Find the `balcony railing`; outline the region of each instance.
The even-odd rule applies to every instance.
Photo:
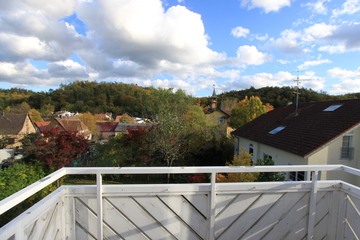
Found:
[[[317,181],[320,171],[338,171],[360,176],[360,170],[340,165],[292,166],[234,167],[186,167],[118,168],[63,168],[5,199],[0,202],[0,215],[32,195],[65,175],[96,174],[96,185],[64,185],[55,191],[0,229],[0,239],[53,239],[326,239],[360,239],[360,223],[360,188],[339,180]],[[206,173],[211,175],[210,183],[192,184],[149,184],[105,185],[102,180],[103,174],[170,174]],[[295,171],[307,172],[308,180],[299,182],[216,183],[216,174],[235,172],[293,172]]]

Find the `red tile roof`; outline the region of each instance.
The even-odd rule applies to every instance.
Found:
[[[353,99],[351,100],[332,101],[322,102],[303,103],[299,105],[297,116],[295,113],[295,105],[292,105],[279,108],[264,114],[234,131],[233,135],[241,137],[271,146],[277,148],[305,157],[324,146],[336,138],[350,130],[356,126],[360,125],[360,99]],[[328,107],[336,104],[342,104],[342,106],[333,111],[322,111]],[[275,134],[270,134],[269,132],[280,126],[286,127]]]
[[[118,124],[118,122],[96,122],[96,125],[100,127],[101,128],[101,132],[115,132],[115,130]]]
[[[46,129],[46,127],[52,122],[48,121],[43,121],[45,122],[35,122],[35,124],[39,129],[41,131],[45,129]]]

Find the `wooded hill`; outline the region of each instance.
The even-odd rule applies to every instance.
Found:
[[[135,116],[144,117],[155,116],[157,103],[161,101],[161,95],[158,89],[151,87],[141,87],[136,85],[112,82],[113,83],[82,81],[76,81],[68,84],[61,84],[59,88],[55,90],[51,89],[47,92],[35,92],[18,88],[13,88],[8,90],[0,89],[0,110],[26,102],[31,108],[38,109],[45,105],[50,104],[55,107],[55,111],[64,110],[75,112],[85,112],[98,113],[111,112],[116,115],[127,112]],[[226,92],[219,95],[218,100],[220,106],[225,100],[232,99],[241,100],[248,96],[258,96],[264,104],[268,103],[272,105],[276,108],[295,101],[296,97],[295,93],[296,89],[292,87],[267,87],[256,89],[252,87],[244,90]],[[356,98],[360,98],[360,93],[349,94],[336,96],[326,94],[325,92],[320,93],[309,89],[299,88],[299,102],[323,101]],[[210,102],[209,98],[204,97],[199,99],[194,98],[194,103],[198,102],[204,107],[208,106]]]

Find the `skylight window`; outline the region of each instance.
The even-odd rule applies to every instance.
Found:
[[[322,111],[334,111],[343,105],[341,104],[335,104],[337,105],[332,105]]]
[[[269,132],[269,134],[275,134],[284,129],[285,128],[287,127],[285,126],[280,126],[276,128]]]

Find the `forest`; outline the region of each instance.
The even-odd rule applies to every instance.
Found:
[[[114,115],[119,115],[127,112],[134,116],[143,117],[153,117],[156,113],[157,104],[160,100],[158,95],[159,89],[151,87],[142,87],[132,84],[127,84],[114,82],[76,81],[68,84],[61,84],[58,89],[51,89],[47,92],[35,92],[18,88],[13,88],[8,90],[0,89],[0,110],[4,110],[8,107],[12,108],[24,102],[30,105],[30,108],[39,110],[46,105],[52,105],[55,111],[64,110],[82,113],[89,112],[93,114],[100,113],[110,112]],[[218,95],[218,101],[220,108],[225,109],[230,108],[224,103],[230,100],[239,101],[246,97],[257,96],[264,104],[268,103],[276,108],[286,105],[289,102],[294,102],[296,99],[295,88],[286,86],[288,87],[265,87],[257,89],[253,87],[242,90],[226,92]],[[356,98],[360,98],[360,93],[356,93],[343,95],[330,95],[324,92],[317,92],[311,89],[299,88],[299,102],[323,101]],[[209,106],[210,101],[209,97],[202,97],[195,100],[203,107]]]

